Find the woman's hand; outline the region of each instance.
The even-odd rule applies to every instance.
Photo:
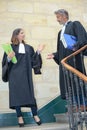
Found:
[[[11,59],[15,56],[15,52],[13,51],[9,53],[8,54],[8,58]]]
[[[45,48],[45,44],[39,44],[37,51],[40,53],[41,52],[43,52],[41,51]]]

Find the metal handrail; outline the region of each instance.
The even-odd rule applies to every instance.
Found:
[[[78,54],[82,51],[86,49],[87,47],[87,45],[85,45],[85,46],[81,48],[75,52],[70,55],[66,57],[62,60],[61,61],[61,62],[64,66],[66,68],[70,71],[75,74],[80,78],[86,82],[87,82],[87,76],[82,73],[76,69],[66,63],[70,58]]]
[[[75,58],[75,56],[79,54],[80,53],[81,53],[81,57],[82,59],[82,55],[83,51],[87,49],[87,45],[85,45],[85,46],[76,51],[70,55],[66,57],[62,60],[61,61],[62,66],[64,74],[65,83],[66,97],[67,104],[68,108],[67,106],[69,121],[69,126],[70,130],[79,130],[80,127],[80,130],[83,130],[83,124],[85,123],[86,130],[87,130],[87,116],[86,109],[87,111],[86,107],[87,103],[86,105],[87,97],[87,76],[76,69]],[[69,59],[70,59],[73,58],[73,59],[72,63],[74,61],[75,68],[72,66],[68,64]],[[74,87],[73,82],[74,80],[75,85]],[[83,109],[81,109],[81,106],[83,106]],[[86,94],[85,96],[84,89],[86,93]],[[82,112],[84,112],[84,113],[82,116]],[[78,92],[82,91],[81,92],[81,93]],[[82,101],[82,105],[81,103]],[[86,88],[83,88],[84,87]]]

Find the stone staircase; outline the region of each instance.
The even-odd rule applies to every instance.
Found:
[[[67,123],[45,123],[40,126],[34,125],[35,124],[31,125],[26,125],[25,127],[21,128],[23,130],[69,130],[68,125]],[[20,128],[17,126],[15,127],[6,127],[0,128],[0,130],[20,130]]]
[[[56,122],[50,123],[42,123],[42,125],[41,126],[37,126],[37,124],[32,124],[24,125],[26,126],[20,129],[25,130],[69,130],[69,125],[68,114],[66,113],[62,113],[58,114],[54,114],[54,116],[56,120]],[[0,127],[0,130],[20,130],[19,126],[10,126],[8,127]],[[84,130],[87,130],[85,128],[84,126]],[[84,125],[85,127],[85,124]]]
[[[52,123],[44,123],[40,126],[36,126],[38,125],[34,124],[24,125],[26,126],[20,129],[25,130],[69,130],[69,126],[68,121],[69,123],[68,118],[68,114],[64,113],[60,113],[62,114],[54,114],[54,116],[56,120],[56,122]],[[15,126],[13,127],[1,127],[0,130],[20,130],[19,126]],[[85,126],[83,129],[84,130],[86,130]]]
[[[21,129],[24,130],[69,130],[68,118],[65,117],[67,117],[66,114],[54,114],[54,116],[56,120],[56,122],[52,123],[44,123],[40,126],[38,126],[35,124],[34,124],[24,125],[26,126]],[[15,127],[11,126],[9,127],[1,127],[0,130],[20,130],[19,126],[13,126]]]

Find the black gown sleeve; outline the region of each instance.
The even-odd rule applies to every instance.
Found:
[[[2,61],[2,79],[4,82],[8,82],[9,80],[9,73],[11,69],[13,63],[12,62],[8,62],[7,55],[8,54],[4,53]]]
[[[4,53],[2,61],[2,79],[4,82],[8,82],[8,64],[7,57],[6,53]]]
[[[78,40],[76,46],[75,45],[76,49],[76,50],[84,46],[85,45],[87,45],[87,33],[85,29],[82,24],[78,21],[74,21],[73,24],[75,34]],[[82,54],[87,55],[87,49],[82,52],[84,53]]]
[[[59,56],[58,52],[54,52],[56,53],[53,53],[54,57],[55,58],[53,58],[55,62],[59,65]]]
[[[54,54],[53,52],[54,57],[54,61],[59,65],[59,50],[58,52],[59,47],[59,43],[61,31],[59,31],[57,39],[57,50]]]
[[[34,69],[34,73],[37,74],[41,74],[42,63],[42,59],[41,54],[38,54],[37,50],[35,54],[33,47],[31,47],[32,49],[31,58],[32,56],[32,68]]]

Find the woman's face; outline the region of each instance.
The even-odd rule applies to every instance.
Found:
[[[25,34],[23,30],[20,30],[19,34],[17,36],[18,39],[21,43],[25,38]]]

